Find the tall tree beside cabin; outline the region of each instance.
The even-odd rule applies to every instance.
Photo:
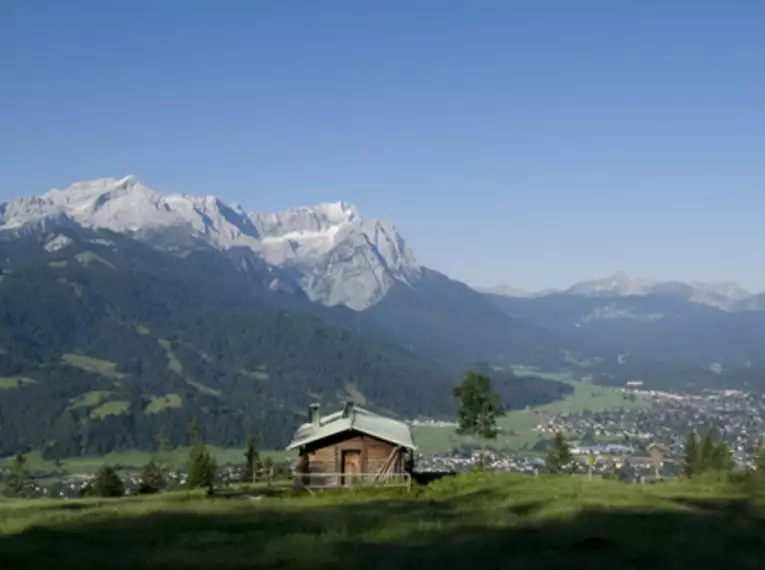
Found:
[[[459,399],[458,422],[457,433],[461,435],[470,435],[482,439],[480,466],[481,470],[485,465],[486,441],[496,439],[497,433],[497,418],[505,414],[501,403],[499,394],[493,391],[492,381],[489,376],[472,371],[468,371],[461,382],[453,388],[453,395]]]

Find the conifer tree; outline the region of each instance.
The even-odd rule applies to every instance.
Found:
[[[557,432],[552,442],[551,448],[545,459],[545,465],[549,473],[558,474],[562,473],[566,469],[573,469],[573,464],[574,460],[569,446],[561,432]]]
[[[114,469],[110,466],[105,465],[99,469],[92,484],[92,494],[99,497],[120,497],[124,495],[124,485]]]
[[[258,442],[256,433],[253,430],[248,437],[246,443],[246,447],[244,455],[246,460],[244,479],[246,481],[254,481],[257,470],[259,469],[260,457],[257,447]]]
[[[700,464],[699,466],[700,453],[698,439],[696,432],[692,429],[687,438],[684,447],[684,455],[682,472],[685,477],[690,478],[700,473]]]
[[[165,474],[160,464],[159,464],[152,458],[143,469],[140,478],[140,492],[145,494],[156,493],[165,488],[167,484]]]
[[[14,458],[9,469],[9,474],[7,478],[6,493],[11,496],[18,497],[24,497],[29,477],[29,474],[26,468],[27,461],[26,457],[23,453],[19,453]]]
[[[198,420],[194,419],[190,427],[190,437],[192,444],[189,454],[189,464],[187,478],[187,485],[189,489],[204,487],[211,489],[213,488],[217,466],[215,461],[206,448],[201,435],[201,429]]]
[[[710,426],[702,440],[699,455],[700,455],[699,462],[700,471],[706,471],[713,467],[717,445],[717,440],[716,435],[713,429]]]

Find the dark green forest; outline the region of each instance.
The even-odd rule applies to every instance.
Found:
[[[153,449],[157,432],[165,425],[174,444],[188,444],[187,426],[196,417],[202,422],[208,443],[223,446],[242,445],[249,430],[256,429],[265,447],[278,448],[286,444],[312,400],[331,408],[350,396],[371,408],[401,417],[450,415],[455,411],[449,388],[465,370],[453,362],[435,361],[400,347],[392,338],[372,333],[346,312],[312,310],[299,293],[271,291],[274,274],[245,255],[228,258],[202,246],[171,254],[112,233],[70,229],[63,231],[74,243],[54,253],[43,248],[50,236],[32,235],[0,242],[0,456],[38,448],[49,458],[105,453],[118,448]],[[538,379],[519,378],[505,372],[494,380],[507,408],[547,402],[571,391],[569,385]]]

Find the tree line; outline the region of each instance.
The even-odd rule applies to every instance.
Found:
[[[189,438],[193,444],[189,448],[184,487],[188,490],[202,488],[207,489],[207,494],[213,494],[217,480],[218,464],[204,442],[200,421],[194,419],[189,426]],[[154,494],[169,489],[171,485],[170,473],[173,472],[171,454],[175,448],[171,441],[169,430],[165,426],[156,435],[156,449],[145,466],[140,471],[137,494]],[[266,473],[269,478],[289,473],[287,465],[276,463],[269,456],[262,460],[259,449],[257,433],[252,429],[246,439],[240,474],[242,483],[255,482]],[[87,485],[80,490],[80,496],[108,497],[122,497],[126,492],[125,484],[118,474],[118,468],[111,465],[102,465]],[[12,460],[3,481],[4,485],[3,495],[8,497],[23,498],[31,496],[33,482],[28,467],[28,461],[25,454],[19,453]]]

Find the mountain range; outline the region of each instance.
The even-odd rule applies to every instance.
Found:
[[[754,294],[729,281],[710,283],[695,281],[688,282],[670,281],[657,281],[641,278],[630,278],[624,271],[618,271],[608,277],[578,283],[564,290],[547,289],[539,292],[532,292],[506,285],[500,285],[492,287],[475,287],[477,291],[485,294],[519,298],[536,298],[559,294],[573,296],[607,298],[640,297],[651,296],[671,298],[711,306],[730,311],[761,310],[765,309],[765,294]]]
[[[152,448],[156,431],[165,425],[177,443],[188,441],[186,426],[195,417],[204,417],[209,442],[224,446],[241,444],[249,429],[257,429],[265,446],[281,447],[313,400],[335,407],[348,397],[397,417],[450,417],[455,411],[450,388],[468,367],[491,372],[504,403],[511,408],[547,402],[572,392],[569,384],[513,374],[511,370],[566,371],[614,386],[637,379],[654,388],[742,387],[765,390],[765,296],[751,294],[733,284],[675,283],[633,279],[621,272],[559,291],[527,292],[505,287],[479,291],[419,263],[408,244],[390,221],[363,218],[357,208],[344,201],[267,213],[250,211],[210,195],[160,194],[131,176],[87,181],[0,204],[0,455],[37,447],[50,457],[101,453],[122,447]]]
[[[349,397],[398,417],[448,417],[455,411],[450,389],[467,366],[487,368],[487,362],[513,362],[520,357],[537,364],[562,357],[555,334],[505,314],[488,299],[463,284],[418,264],[406,243],[390,222],[362,219],[354,206],[340,202],[269,213],[247,212],[211,196],[161,195],[131,177],[79,182],[35,197],[21,198],[0,204],[0,455],[35,446],[51,457],[102,453],[118,447],[152,447],[155,433],[165,424],[178,444],[187,440],[186,427],[194,416],[204,416],[209,441],[223,446],[241,444],[249,428],[257,428],[265,446],[283,446],[311,400],[333,407]],[[516,407],[549,401],[572,391],[569,385],[493,371],[507,406]]]
[[[392,224],[384,221],[361,219],[355,207],[344,202],[319,204],[311,208],[301,207],[274,213],[245,212],[240,206],[229,206],[214,196],[162,195],[145,186],[133,175],[118,179],[103,179],[76,183],[64,189],[53,189],[37,197],[24,197],[0,205],[0,231],[23,233],[52,227],[71,226],[111,230],[169,249],[183,250],[200,242],[224,251],[239,247],[248,248],[270,264],[282,268],[295,278],[310,299],[328,305],[344,305],[360,311],[379,301],[396,282],[407,283],[420,277],[421,270],[412,253]]]

